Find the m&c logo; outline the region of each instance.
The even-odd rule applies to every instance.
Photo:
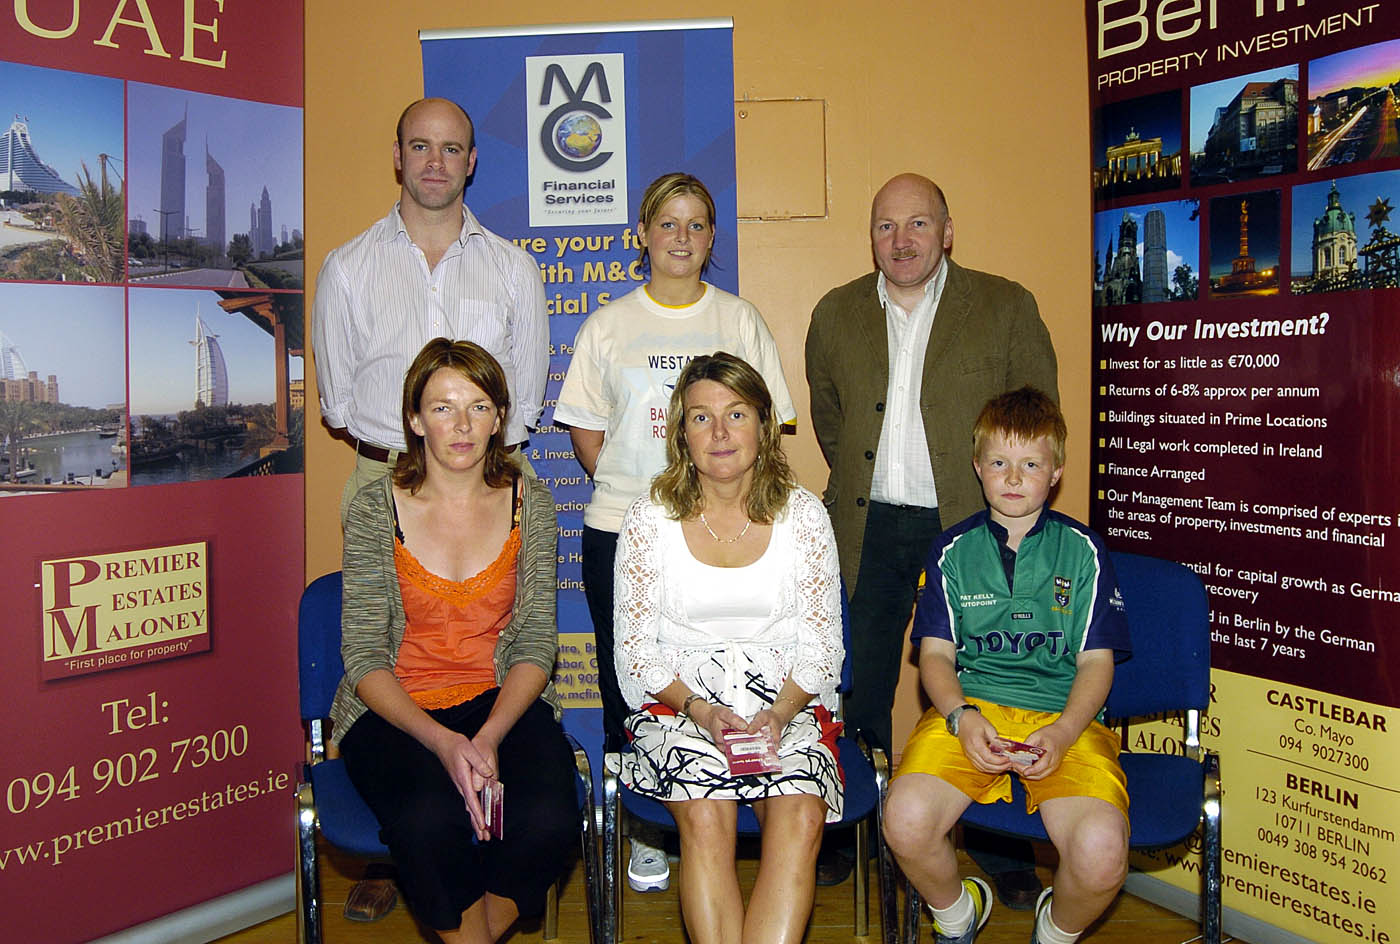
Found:
[[[585,69],[580,87],[575,90],[561,66],[553,61],[546,67],[540,101],[541,107],[551,105],[556,90],[563,94],[564,100],[545,117],[540,126],[540,143],[546,157],[558,167],[566,171],[586,171],[600,166],[613,156],[613,152],[599,150],[605,141],[601,121],[612,119],[612,114],[604,106],[612,101],[602,63],[594,60]],[[585,97],[591,86],[595,87],[598,103],[590,101]]]
[[[582,226],[628,222],[624,55],[617,53],[526,57],[527,125],[531,130],[528,151],[530,226]]]

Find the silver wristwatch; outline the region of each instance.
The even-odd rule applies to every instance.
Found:
[[[946,729],[952,736],[958,736],[959,720],[963,713],[970,710],[981,714],[980,709],[974,704],[966,703],[950,711],[945,718]]]

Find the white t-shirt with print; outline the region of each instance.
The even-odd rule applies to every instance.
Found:
[[[693,358],[722,350],[741,358],[753,366],[767,384],[779,423],[791,422],[796,416],[773,337],[758,310],[747,301],[703,282],[704,295],[691,305],[670,308],[654,301],[643,286],[592,313],[579,330],[570,366],[560,390],[554,418],[558,423],[605,433],[594,476],[594,492],[583,516],[586,526],[617,533],[628,505],[648,490],[652,477],[665,467],[666,411],[679,373]]]

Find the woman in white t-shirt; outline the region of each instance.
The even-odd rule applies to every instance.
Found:
[[[679,377],[668,412],[667,466],[625,514],[617,548],[615,666],[630,713],[626,722],[634,750],[622,755],[621,779],[630,789],[664,802],[678,826],[683,862],[680,896],[687,931],[692,942],[801,940],[813,903],[816,859],[824,822],[840,819],[843,799],[832,718],[843,655],[839,570],[833,531],[821,500],[796,484],[779,444],[779,428],[765,383],[746,362],[722,352],[693,359]],[[758,875],[746,910],[734,867],[736,816],[741,801],[753,805],[763,832]],[[734,772],[721,743],[727,730],[759,735],[774,749],[769,773]]]
[[[653,181],[642,198],[637,229],[642,265],[650,277],[645,285],[595,311],[581,326],[554,414],[555,422],[569,427],[576,458],[594,482],[594,492],[584,515],[582,578],[596,637],[606,739],[611,748],[621,744],[627,709],[610,662],[613,645],[613,571],[619,530],[627,507],[648,490],[652,477],[665,466],[666,412],[677,377],[691,359],[723,349],[752,364],[771,390],[778,423],[792,422],[796,415],[784,378],[776,344],[755,306],[702,280],[715,239],[715,203],[703,183],[691,175],[671,172]],[[628,881],[638,892],[667,888],[670,868],[655,844],[633,838]]]

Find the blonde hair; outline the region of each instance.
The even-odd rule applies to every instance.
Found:
[[[712,355],[702,355],[689,362],[677,380],[667,412],[666,445],[667,466],[652,481],[650,492],[652,501],[664,508],[670,517],[680,520],[690,519],[701,511],[702,499],[698,471],[691,459],[685,439],[685,395],[689,387],[708,379],[722,385],[757,411],[759,424],[758,448],[746,505],[748,518],[762,524],[770,523],[784,506],[796,482],[780,443],[781,432],[769,390],[759,373],[742,359],[721,350]]]
[[[709,191],[699,179],[687,173],[673,172],[658,177],[649,185],[644,193],[638,212],[639,229],[644,228],[655,218],[667,201],[677,196],[688,195],[696,197],[704,204],[712,234],[715,229],[716,213],[715,203]],[[645,268],[650,266],[648,247],[640,246],[638,262]],[[708,267],[713,250],[713,245],[702,266],[702,272]]]

